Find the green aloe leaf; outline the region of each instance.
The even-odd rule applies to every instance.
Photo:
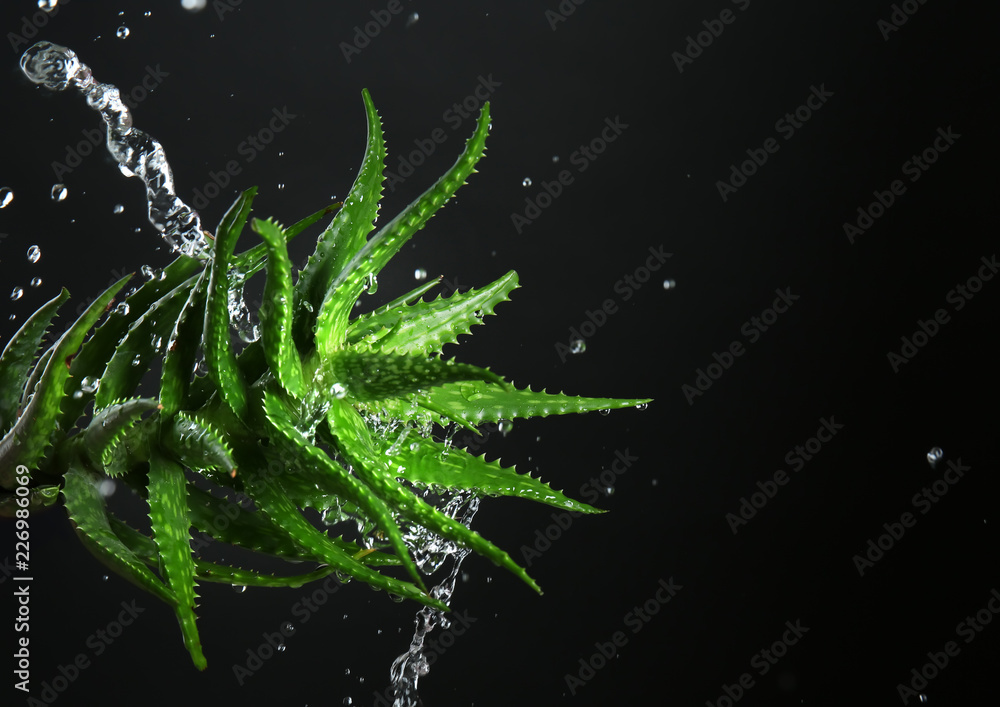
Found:
[[[257,188],[251,188],[241,195],[224,217],[217,232],[211,265],[206,308],[203,341],[205,359],[209,377],[221,393],[222,398],[238,418],[246,418],[248,390],[237,364],[233,350],[230,329],[229,298],[230,284],[228,271],[235,244],[247,219]]]
[[[234,256],[232,262],[233,269],[242,273],[248,277],[258,272],[265,267],[267,256],[266,245],[262,243]],[[283,229],[284,238],[286,242],[290,241],[306,229],[326,216],[337,211],[342,206],[342,202],[335,202],[293,224],[287,228]]]
[[[311,348],[317,316],[333,281],[362,247],[377,217],[382,190],[383,171],[386,152],[379,116],[366,89],[362,93],[368,125],[368,137],[364,158],[357,177],[340,210],[318,240],[315,251],[299,275],[295,291],[296,325],[295,338],[301,349]],[[345,299],[347,295],[340,293],[336,299]],[[351,307],[356,296],[346,306]]]
[[[446,203],[473,172],[476,164],[485,152],[485,140],[489,127],[489,102],[482,107],[476,130],[455,164],[425,192],[376,233],[350,261],[331,283],[317,318],[315,342],[321,354],[328,355],[341,347],[345,336],[349,315],[354,303],[364,289],[371,286],[373,280],[392,256]]]
[[[450,382],[468,380],[479,380],[490,381],[502,386],[503,380],[489,370],[440,358],[412,355],[344,350],[332,354],[323,361],[326,382],[334,389],[334,397],[348,397],[353,400],[365,402],[408,395],[422,389],[443,385]]]
[[[509,570],[541,595],[541,589],[509,555],[467,527],[429,504],[395,481],[396,473],[388,468],[384,454],[378,455],[370,432],[359,413],[343,401],[331,401],[327,414],[327,422],[340,447],[351,460],[356,470],[374,491],[394,505],[403,516],[441,536],[474,550],[499,566]]]
[[[45,485],[31,488],[28,495],[28,503],[26,507],[20,505],[17,500],[22,498],[15,493],[9,492],[0,493],[0,518],[17,518],[17,509],[26,509],[30,513],[36,513],[54,505],[58,500],[60,490],[58,485]]]
[[[119,437],[132,428],[135,422],[142,414],[161,407],[156,399],[138,398],[112,404],[96,413],[84,432],[81,442],[90,461],[97,461],[103,458],[109,446]]]
[[[482,324],[483,317],[494,314],[495,305],[509,300],[509,293],[519,286],[516,272],[511,271],[488,286],[446,298],[438,298],[428,302],[421,301],[414,304],[405,304],[353,321],[347,339],[366,343],[374,350],[401,354],[418,353],[428,355],[440,352],[446,344],[457,343],[459,335],[470,334],[472,325]]]
[[[70,374],[69,362],[80,346],[87,332],[107,309],[116,294],[132,275],[114,284],[97,298],[56,342],[38,381],[35,391],[20,417],[0,441],[0,486],[7,489],[13,488],[13,476],[18,464],[34,469],[50,444],[50,439],[57,426],[60,410],[60,403],[66,395],[66,389]]]
[[[200,343],[203,325],[207,282],[206,271],[201,275],[188,293],[187,299],[175,323],[167,344],[163,362],[159,398],[163,408],[162,415],[166,420],[186,405],[191,377]]]
[[[184,465],[197,470],[213,469],[231,476],[235,476],[237,467],[227,440],[207,422],[195,418],[182,412],[162,424],[160,442]]]
[[[146,566],[112,531],[104,502],[95,484],[96,476],[86,471],[80,464],[72,463],[64,476],[63,494],[67,512],[84,544],[99,560],[118,574],[172,606],[176,606],[177,600],[172,590],[167,588]]]
[[[60,294],[40,307],[11,338],[0,357],[0,432],[6,432],[13,424],[17,416],[17,409],[26,378],[33,365],[41,343],[58,309],[69,297],[69,291],[63,288]]]
[[[526,474],[518,474],[513,467],[501,467],[498,460],[487,462],[484,455],[477,457],[462,449],[448,447],[427,438],[417,437],[409,443],[386,448],[384,454],[389,455],[396,470],[396,476],[417,485],[450,489],[475,491],[481,495],[494,496],[515,496],[547,504],[563,510],[587,513],[603,513],[604,511],[567,497],[561,492],[553,489],[547,484]]]
[[[194,563],[190,541],[190,523],[187,498],[186,481],[183,470],[178,464],[154,452],[149,459],[149,514],[154,539],[161,559],[163,572],[168,585],[177,599],[174,609],[179,621],[186,646],[194,664],[201,671],[208,666],[202,650],[194,613],[195,603]]]
[[[529,388],[517,389],[512,385],[505,387],[482,381],[465,381],[440,386],[417,396],[418,403],[446,417],[471,425],[507,420],[586,412],[634,407],[651,401],[651,399],[620,399],[577,397],[559,393],[535,392]]]
[[[264,294],[264,305],[260,310],[261,334],[266,360],[282,386],[295,397],[301,395],[303,385],[302,364],[292,338],[293,290],[291,275],[292,267],[285,244],[285,238],[281,228],[273,222],[254,219],[253,228],[264,240],[267,250],[267,278]]]

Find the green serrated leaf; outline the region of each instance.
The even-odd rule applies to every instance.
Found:
[[[179,621],[186,646],[194,664],[201,671],[208,666],[202,651],[194,614],[195,598],[194,565],[190,540],[190,523],[187,498],[186,481],[182,467],[154,451],[149,460],[149,489],[148,500],[153,538],[159,552],[166,581],[177,599],[174,609]]]
[[[60,294],[40,307],[11,338],[0,357],[0,433],[8,431],[16,419],[18,405],[25,387],[25,382],[34,362],[42,341],[58,309],[69,297],[69,291],[63,288]]]
[[[255,219],[252,227],[263,238],[268,251],[267,270],[267,279],[264,292],[264,305],[260,308],[261,337],[267,361],[282,387],[295,397],[301,395],[303,386],[302,364],[292,338],[293,290],[291,275],[292,266],[285,245],[285,239],[281,228],[272,222]]]
[[[81,466],[75,463],[70,465],[64,477],[63,495],[67,512],[84,544],[101,562],[132,583],[151,593],[172,606],[177,604],[177,598],[114,533],[109,524],[109,515],[105,509],[104,502],[95,484],[97,476],[88,472]]]
[[[223,436],[208,423],[181,412],[162,424],[160,441],[182,464],[196,470],[214,469],[230,476],[235,476],[237,468],[229,445]]]
[[[191,377],[201,339],[204,317],[207,282],[207,271],[203,271],[189,292],[187,299],[175,323],[167,344],[163,362],[159,398],[163,408],[161,415],[167,420],[184,406],[187,400]]]
[[[484,456],[475,456],[462,449],[447,447],[435,441],[421,437],[417,437],[408,444],[386,447],[383,453],[389,455],[396,470],[396,477],[424,487],[431,486],[455,490],[470,490],[486,496],[515,496],[547,504],[563,510],[586,513],[600,513],[605,512],[589,505],[569,498],[559,491],[553,489],[547,484],[526,474],[518,474],[513,467],[501,467],[498,460],[487,462]]]
[[[103,459],[108,447],[114,440],[132,427],[137,419],[144,413],[161,407],[156,399],[137,398],[130,400],[114,403],[96,413],[83,433],[81,443],[89,459],[93,462]]]

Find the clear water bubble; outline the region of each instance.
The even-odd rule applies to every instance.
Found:
[[[116,214],[122,214],[125,209],[125,207],[121,204],[116,204],[113,208],[113,213]]]
[[[244,585],[232,585],[233,591],[240,594],[245,592],[246,590],[246,586]]]
[[[128,303],[122,302],[115,307],[115,313],[120,315],[125,316],[129,314],[130,310]]]
[[[504,438],[512,431],[513,427],[513,422],[509,420],[500,420],[498,424],[498,430]]]
[[[378,288],[378,283],[377,276],[373,273],[369,273],[366,277],[365,282],[364,289],[369,295],[377,293]]]
[[[65,184],[59,183],[54,185],[51,190],[51,199],[58,202],[64,201],[68,195],[68,190]]]
[[[938,462],[942,459],[944,454],[942,448],[935,446],[927,454],[927,460],[929,464],[932,468],[935,468]]]
[[[609,415],[610,411],[610,409],[603,409],[599,410],[599,415],[605,416]]]
[[[33,264],[38,262],[41,257],[41,251],[38,245],[33,245],[29,247],[26,253],[28,261]]]
[[[116,36],[120,39],[124,39],[128,37],[130,33],[129,27],[125,26],[120,26],[116,32]]]
[[[278,190],[282,190],[285,188],[285,184],[283,183],[278,183],[277,186]]]
[[[648,409],[648,403],[640,403],[635,406],[637,410],[644,410]]]
[[[561,158],[557,155],[553,155],[551,159],[552,163],[558,163],[560,159]]]
[[[140,269],[141,274],[149,281],[150,281],[156,278],[156,273],[154,268],[147,264],[143,264]]]
[[[347,390],[343,385],[338,382],[333,384],[330,391],[333,396],[337,399],[341,399],[345,398],[347,394]]]
[[[30,282],[30,286],[36,288],[42,285],[43,280],[39,277],[34,277]]]
[[[108,582],[109,577],[107,574],[104,574],[101,579],[106,582],[107,580]]]
[[[283,643],[281,643],[276,647],[279,652],[285,652],[287,646]]]
[[[676,281],[672,279],[665,279],[663,282],[663,289],[666,290],[674,289],[676,286]]]
[[[39,8],[46,12],[53,12],[57,8],[58,4],[58,0],[38,0],[37,4]]]
[[[414,279],[419,281],[426,279],[427,275],[427,271],[423,268],[419,268],[414,270]]]
[[[85,376],[80,382],[80,390],[85,393],[93,393],[97,391],[100,381],[98,378],[91,376]]]
[[[10,204],[14,197],[14,193],[10,188],[6,187],[0,187],[0,209],[7,207]]]
[[[193,12],[197,12],[203,10],[207,4],[207,0],[181,0],[181,5],[183,9]]]
[[[522,181],[522,186],[527,188],[528,187],[532,186],[532,181],[530,177],[525,177]]]
[[[412,12],[407,18],[406,22],[405,27],[409,28],[417,22],[418,22],[420,18],[418,12]]]
[[[11,301],[17,301],[23,296],[24,292],[23,288],[15,286],[12,290],[10,297]]]
[[[580,354],[586,351],[586,344],[585,340],[581,339],[575,339],[571,341],[570,348],[570,352],[573,354]]]

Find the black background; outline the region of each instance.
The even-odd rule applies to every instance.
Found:
[[[994,694],[1000,627],[988,625],[968,644],[956,632],[959,622],[983,609],[1000,582],[997,570],[996,313],[1000,284],[990,281],[958,312],[948,296],[996,252],[995,5],[929,0],[887,38],[878,26],[895,11],[889,2],[797,2],[565,3],[547,2],[405,2],[359,53],[343,49],[389,2],[217,3],[193,14],[173,2],[67,4],[34,31],[35,1],[3,4],[1,182],[16,196],[0,214],[3,341],[63,285],[74,295],[58,323],[122,273],[166,264],[171,256],[146,220],[143,186],[97,152],[58,181],[52,167],[100,120],[78,94],[52,94],[24,80],[16,64],[21,51],[38,38],[69,45],[101,80],[128,90],[157,68],[163,81],[134,108],[135,125],[163,142],[182,198],[189,199],[232,159],[242,171],[201,213],[212,228],[240,188],[261,186],[254,213],[289,223],[347,192],[364,151],[365,123],[360,91],[367,86],[383,119],[391,168],[440,127],[448,137],[383,203],[392,216],[452,164],[475,120],[452,121],[446,111],[491,77],[493,126],[481,170],[384,271],[371,307],[413,288],[416,267],[469,287],[517,269],[522,288],[453,353],[523,383],[584,395],[656,398],[647,410],[517,422],[507,437],[492,436],[490,451],[574,495],[622,452],[638,458],[597,504],[611,512],[575,520],[529,568],[546,593],[540,597],[481,558],[469,558],[452,607],[475,620],[420,681],[425,705],[714,704],[747,672],[755,679],[739,705],[900,705],[897,687],[953,639],[961,651],[923,690],[929,704],[967,705]],[[104,570],[77,542],[61,509],[32,520],[32,695],[82,652],[92,662],[60,696],[57,704],[210,704],[224,697],[258,705],[372,704],[388,682],[388,666],[409,644],[415,607],[349,584],[304,624],[290,610],[307,591],[200,586],[200,629],[210,669],[196,673],[169,608]],[[553,522],[551,509],[511,498],[486,500],[473,526],[519,558]],[[290,619],[297,629],[286,646],[240,686],[231,667]],[[918,520],[862,577],[852,560],[907,510]],[[898,178],[907,191],[852,244],[842,228]],[[726,518],[780,468],[790,481],[734,535]],[[772,136],[781,148],[724,202],[716,184]],[[951,319],[896,373],[886,357],[942,307]],[[557,348],[608,298],[619,308],[588,340],[585,353],[561,357]],[[98,657],[86,642],[133,599],[145,613]],[[237,146],[282,107],[297,117],[249,163]],[[746,350],[692,405],[682,391],[735,340]],[[520,233],[511,220],[565,168],[574,181]],[[785,288],[799,298],[754,344],[740,330]],[[783,461],[831,416],[843,428],[797,473]],[[924,515],[910,501],[957,460],[970,470]],[[726,8],[736,18],[681,72],[674,56]],[[934,143],[939,127],[962,136],[914,183],[902,164]],[[683,588],[636,634],[626,615],[669,579]],[[775,122],[804,103],[814,86],[833,93],[787,141]],[[809,629],[764,676],[753,656],[781,639],[787,620]],[[567,681],[619,630],[628,638],[617,657],[571,688]],[[625,300],[617,281],[634,274],[659,245],[673,256]],[[601,135],[606,119],[628,125],[582,172],[572,154]],[[14,583],[3,572],[3,596],[12,622]],[[61,204],[48,198],[56,180],[70,190]],[[4,667],[6,700],[23,703]],[[933,469],[925,456],[936,445],[946,457]],[[36,243],[43,257],[29,265],[24,252]],[[5,294],[19,285],[26,295],[8,302]],[[311,250],[303,238],[295,262]]]

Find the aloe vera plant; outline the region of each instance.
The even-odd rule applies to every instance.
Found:
[[[14,515],[17,485],[28,487],[31,511],[56,505],[60,497],[83,545],[114,571],[170,605],[178,617],[185,645],[198,669],[206,667],[195,618],[197,582],[296,587],[335,572],[442,611],[448,607],[429,594],[401,528],[419,528],[482,555],[541,591],[511,556],[428,501],[427,491],[525,498],[576,512],[600,512],[531,477],[436,439],[435,431],[507,420],[636,406],[648,400],[575,397],[516,387],[491,370],[442,357],[442,348],[481,323],[519,284],[513,270],[484,288],[423,300],[434,280],[371,312],[351,317],[356,302],[390,259],[467,180],[483,153],[490,120],[488,103],[456,163],[414,202],[374,233],[386,154],[379,118],[367,92],[363,93],[369,134],[363,163],[347,198],[290,226],[250,217],[255,188],[242,193],[220,222],[207,258],[182,255],[113,306],[129,277],[110,286],[45,350],[42,345],[56,312],[69,296],[66,290],[37,310],[8,343],[0,360],[0,511]],[[191,549],[192,528],[251,551],[319,566],[290,577],[202,561]],[[232,345],[230,294],[261,268],[267,273],[258,338],[236,354]],[[149,507],[150,535],[129,527],[106,508],[98,485],[108,477],[128,484],[144,496]],[[286,243],[329,214],[333,215],[305,266],[294,277]],[[358,523],[357,538],[331,537],[302,515],[306,508]],[[149,369],[161,373],[157,396],[139,396],[140,381]],[[236,245],[248,222],[261,243],[237,253]],[[252,499],[252,506],[233,502],[234,493]],[[224,497],[205,490],[212,486],[229,492]]]

